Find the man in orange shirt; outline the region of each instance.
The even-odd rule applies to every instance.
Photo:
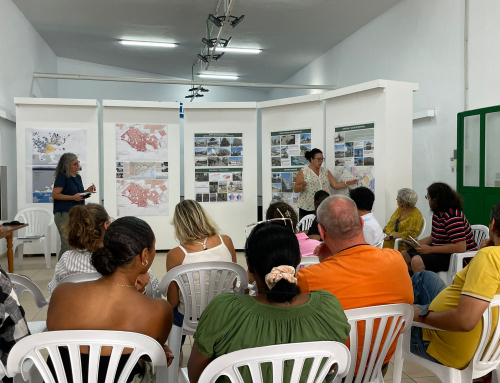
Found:
[[[315,250],[321,263],[303,268],[297,272],[298,284],[303,295],[314,290],[325,290],[330,292],[338,298],[344,310],[373,306],[402,303],[413,304],[413,289],[406,262],[398,251],[391,249],[380,249],[367,244],[363,235],[363,220],[359,217],[356,205],[353,200],[348,197],[336,195],[327,198],[320,206],[317,213],[319,232],[324,242]],[[388,363],[394,353],[396,346],[396,339],[390,348],[383,364]],[[363,348],[359,347],[357,366]],[[357,339],[364,339],[361,331]]]

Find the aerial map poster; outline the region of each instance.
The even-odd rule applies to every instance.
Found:
[[[197,202],[237,202],[243,200],[243,133],[201,133],[194,135],[195,187],[195,197]]]
[[[368,123],[366,124],[360,124],[356,125],[335,127],[333,140],[335,149],[335,165],[333,174],[337,181],[342,182],[358,178],[358,183],[349,187],[354,188],[361,186],[368,187],[375,193],[374,160],[374,123]]]
[[[272,187],[272,202],[282,201],[292,205],[297,204],[298,194],[293,192],[294,185],[297,174],[308,162],[304,156],[305,152],[311,150],[311,129],[300,129],[285,131],[271,132],[271,153]]]
[[[81,173],[84,184],[86,180],[85,173],[85,167],[87,159],[87,137],[86,130],[82,129],[40,129],[28,128],[26,131],[26,200],[27,203],[53,203],[51,196],[54,182],[54,175],[56,166],[62,154],[69,152],[77,155],[83,169]]]
[[[116,150],[116,174],[117,216],[169,216],[168,155],[168,141],[167,126],[158,124],[115,124]]]

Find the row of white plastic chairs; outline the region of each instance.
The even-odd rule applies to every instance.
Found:
[[[192,335],[196,330],[198,319],[205,308],[216,295],[231,291],[234,279],[239,278],[243,287],[248,285],[247,273],[242,266],[233,263],[219,262],[206,262],[197,264],[179,266],[168,272],[161,282],[160,287],[162,295],[166,296],[169,284],[174,281],[178,284],[185,303],[185,319],[183,328],[173,326],[168,341],[170,347],[175,356],[175,360],[179,360],[180,342],[182,335]],[[375,344],[382,342],[381,327],[391,327],[390,334],[397,334],[396,329],[403,328],[404,333],[409,327],[413,317],[413,308],[408,305],[387,305],[345,311],[352,326],[351,333],[351,345],[357,345],[356,321],[365,320],[371,321],[372,325],[367,323],[364,341],[364,355],[361,359],[361,371],[366,369],[365,378],[369,375],[375,380],[364,380],[374,382],[378,379],[381,365],[374,352],[369,358],[369,344],[373,334],[375,342],[372,350],[381,350],[385,357],[388,349],[384,351],[385,344],[380,346]],[[439,376],[468,376],[469,372],[474,375],[496,368],[500,355],[500,350],[496,351],[500,331],[496,330],[487,353],[483,352],[486,345],[492,322],[496,322],[498,318],[492,318],[491,307],[500,305],[500,297],[495,297],[489,308],[483,316],[484,325],[481,343],[468,373],[465,369],[459,372],[425,360],[409,353],[409,348],[402,349],[399,345],[394,369],[399,370],[401,365],[398,360],[408,359],[423,365],[432,370]],[[38,299],[37,306],[47,304],[48,300],[44,298],[36,285],[25,277],[11,275],[14,284],[25,286]],[[101,277],[98,273],[71,276],[73,281],[84,281]],[[168,368],[168,382],[178,382],[178,368]],[[381,322],[376,335],[372,333],[375,328],[372,322],[378,318]],[[202,290],[194,288],[195,280],[202,286],[208,286],[208,289]],[[394,382],[401,378],[399,371],[394,377]],[[356,346],[351,351],[355,359]],[[409,345],[409,338],[405,338],[405,345]],[[240,289],[236,294],[242,294],[244,289]],[[423,327],[419,322],[412,325]],[[196,295],[189,294],[190,291],[195,291]],[[397,317],[396,322],[389,317]],[[188,376],[184,370],[183,376]],[[397,321],[402,321],[400,326]],[[348,371],[354,372],[352,368]],[[18,288],[17,292],[22,293]],[[37,288],[38,292],[33,293]]]

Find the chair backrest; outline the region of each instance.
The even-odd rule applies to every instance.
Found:
[[[350,359],[349,351],[345,345],[338,342],[324,341],[322,342],[312,342],[283,344],[240,350],[222,356],[212,361],[205,369],[201,375],[199,381],[209,383],[215,383],[219,377],[226,376],[233,383],[243,382],[241,375],[241,367],[247,366],[253,383],[263,383],[262,368],[270,363],[272,367],[272,383],[282,383],[285,362],[294,362],[289,383],[298,383],[306,360],[313,359],[308,375],[307,383],[321,383],[332,366],[336,364],[337,378],[343,377],[347,372]],[[323,360],[327,361],[321,366]]]
[[[360,382],[364,374],[363,383],[373,382],[377,382],[379,378],[384,360],[391,346],[397,343],[398,334],[408,331],[411,327],[414,313],[413,307],[408,304],[394,304],[390,305],[385,305],[346,310],[345,313],[351,326],[350,337],[350,347],[351,359],[349,371],[345,380],[346,383],[353,382],[356,377],[356,383]],[[358,344],[360,341],[362,345],[362,352],[360,358],[357,376],[354,376],[356,369],[358,353]],[[363,339],[359,339],[358,332],[358,324],[364,324],[364,334]]]
[[[482,320],[482,331],[479,344],[472,361],[473,374],[476,372],[482,372],[475,375],[479,376],[484,376],[490,371],[494,370],[500,363],[500,326],[499,317],[500,295],[496,295],[491,302],[487,310],[483,313]],[[493,328],[493,322],[496,322],[496,328]],[[490,340],[490,335],[493,329],[493,334]]]
[[[18,212],[15,217],[14,220],[29,224],[29,226],[18,231],[18,237],[29,236],[41,236],[43,235],[48,236],[48,228],[52,226],[54,222],[54,217],[53,212],[47,209],[41,208],[27,208]]]
[[[93,281],[101,278],[103,276],[99,273],[97,272],[93,272],[91,273],[83,273],[73,274],[65,277],[57,284],[59,285],[65,283],[77,283]]]
[[[19,299],[25,291],[29,292],[33,297],[38,308],[41,308],[47,305],[48,303],[42,292],[38,286],[30,279],[28,277],[16,274],[9,274],[8,275],[13,285],[14,290]]]
[[[67,383],[64,367],[61,360],[59,347],[67,347],[71,361],[71,370],[74,383],[82,383],[83,379],[80,358],[80,346],[89,346],[89,368],[88,372],[89,382],[97,382],[101,347],[109,346],[113,347],[111,353],[105,383],[113,383],[117,368],[124,348],[131,348],[132,351],[118,379],[118,383],[125,383],[129,375],[139,358],[143,355],[148,355],[153,363],[154,368],[166,366],[166,357],[162,346],[154,339],[142,334],[118,331],[84,330],[72,330],[68,331],[55,331],[36,334],[22,339],[16,343],[10,352],[7,363],[7,375],[12,376],[21,373],[25,382],[30,374],[29,368],[32,364],[27,362],[31,361],[37,368],[46,383],[55,383],[55,377],[59,383]],[[52,375],[42,354],[41,350],[46,350],[50,356],[57,376]]]
[[[426,222],[425,218],[423,218],[423,222],[421,230],[417,238],[415,239],[421,238],[423,236],[426,226]]]
[[[206,307],[214,297],[222,293],[230,291],[233,287],[233,282],[239,277],[241,286],[248,286],[248,276],[246,270],[241,266],[232,262],[201,262],[177,266],[169,271],[163,278],[160,284],[160,291],[166,298],[169,285],[172,282],[176,282],[179,287],[179,291],[182,296],[185,307],[184,318],[184,328],[191,331],[195,331],[202,313]],[[238,294],[243,295],[244,289],[239,290]]]
[[[315,214],[309,214],[305,216],[298,222],[297,227],[297,231],[303,231],[308,230],[311,226],[316,216]]]
[[[471,225],[471,229],[473,233],[474,237],[474,239],[477,245],[480,246],[481,241],[489,237],[489,229],[487,226],[483,225]]]
[[[297,270],[307,266],[319,263],[319,261],[318,256],[303,256],[301,260],[301,263],[297,266]]]

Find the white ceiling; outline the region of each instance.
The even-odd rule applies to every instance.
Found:
[[[191,78],[191,66],[200,50],[201,38],[205,36],[207,15],[215,11],[218,0],[12,0],[58,56],[181,78]],[[240,77],[239,81],[280,83],[397,3],[400,0],[234,0],[233,16],[245,15],[245,19],[235,28],[227,28],[223,37],[233,36],[230,47],[257,47],[263,49],[263,53],[256,55],[247,55],[228,53],[218,62],[211,65],[210,70],[238,73]],[[126,47],[119,44],[118,39],[176,42],[180,45],[176,48],[169,49]]]

